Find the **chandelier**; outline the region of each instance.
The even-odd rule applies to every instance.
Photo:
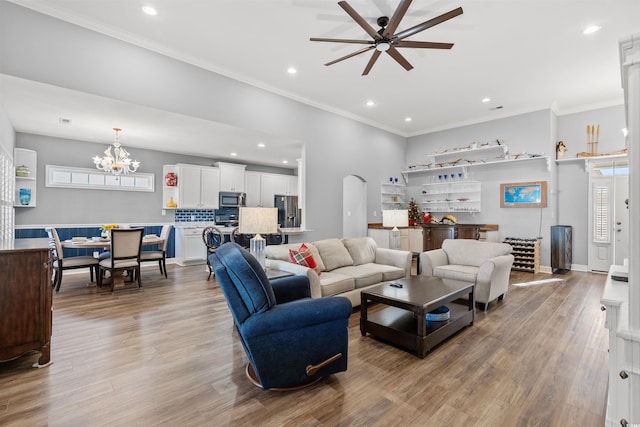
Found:
[[[122,173],[126,174],[131,173],[136,171],[140,164],[138,161],[132,161],[129,157],[129,153],[121,145],[119,141],[119,136],[120,128],[112,128],[115,132],[115,140],[113,144],[114,150],[114,154],[112,155],[110,145],[104,152],[104,157],[94,156],[93,161],[97,169],[117,175]]]

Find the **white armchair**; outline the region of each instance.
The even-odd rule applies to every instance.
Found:
[[[503,299],[508,289],[509,277],[514,258],[511,254],[512,248],[510,244],[494,242],[485,242],[468,239],[447,239],[442,243],[442,248],[421,253],[419,258],[420,262],[420,274],[427,276],[432,276],[453,279],[468,282],[475,284],[475,300],[483,310],[486,310],[490,301]]]

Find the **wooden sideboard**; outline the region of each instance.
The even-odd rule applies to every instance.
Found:
[[[453,225],[439,224],[423,224],[423,251],[426,251],[436,249],[440,249],[444,240],[447,239],[473,239],[478,240],[480,236],[480,229],[486,225],[484,224],[457,224]]]
[[[0,249],[0,270],[2,277],[0,284],[0,362],[13,359],[33,350],[42,352],[36,367],[44,366],[50,363],[50,346],[52,327],[52,286],[51,279],[52,255],[48,239],[16,239],[9,249]]]

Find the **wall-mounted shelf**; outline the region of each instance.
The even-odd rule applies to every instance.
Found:
[[[14,207],[36,207],[37,171],[37,154],[35,151],[21,148],[14,148],[15,186]]]
[[[395,209],[402,208],[406,205],[405,194],[405,185],[402,183],[382,183],[381,186],[381,210],[390,209]]]
[[[426,184],[422,184],[422,192],[423,196],[422,203],[422,210],[429,212],[480,212],[481,204],[481,183],[478,181],[459,181],[455,182]]]
[[[405,181],[408,182],[408,175],[421,173],[436,174],[446,171],[449,174],[451,169],[459,168],[464,176],[468,176],[467,168],[501,164],[507,162],[537,161],[544,160],[546,164],[547,171],[550,171],[550,157],[542,155],[526,155],[522,154],[510,156],[515,158],[505,158],[508,154],[508,147],[505,145],[494,145],[475,148],[462,149],[429,155],[426,163],[401,172]]]

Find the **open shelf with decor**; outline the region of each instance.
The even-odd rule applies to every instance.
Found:
[[[432,212],[480,212],[481,206],[481,183],[478,181],[462,181],[422,184],[422,207],[423,211]]]
[[[176,209],[178,206],[178,167],[175,165],[163,165],[163,172],[162,195],[163,195],[162,202],[162,209]]]
[[[405,194],[406,188],[404,183],[394,182],[387,183],[381,183],[381,210],[394,209],[400,209],[406,206],[406,196]]]
[[[36,207],[37,174],[37,154],[35,151],[21,148],[14,148],[15,180],[15,188],[14,207]]]

